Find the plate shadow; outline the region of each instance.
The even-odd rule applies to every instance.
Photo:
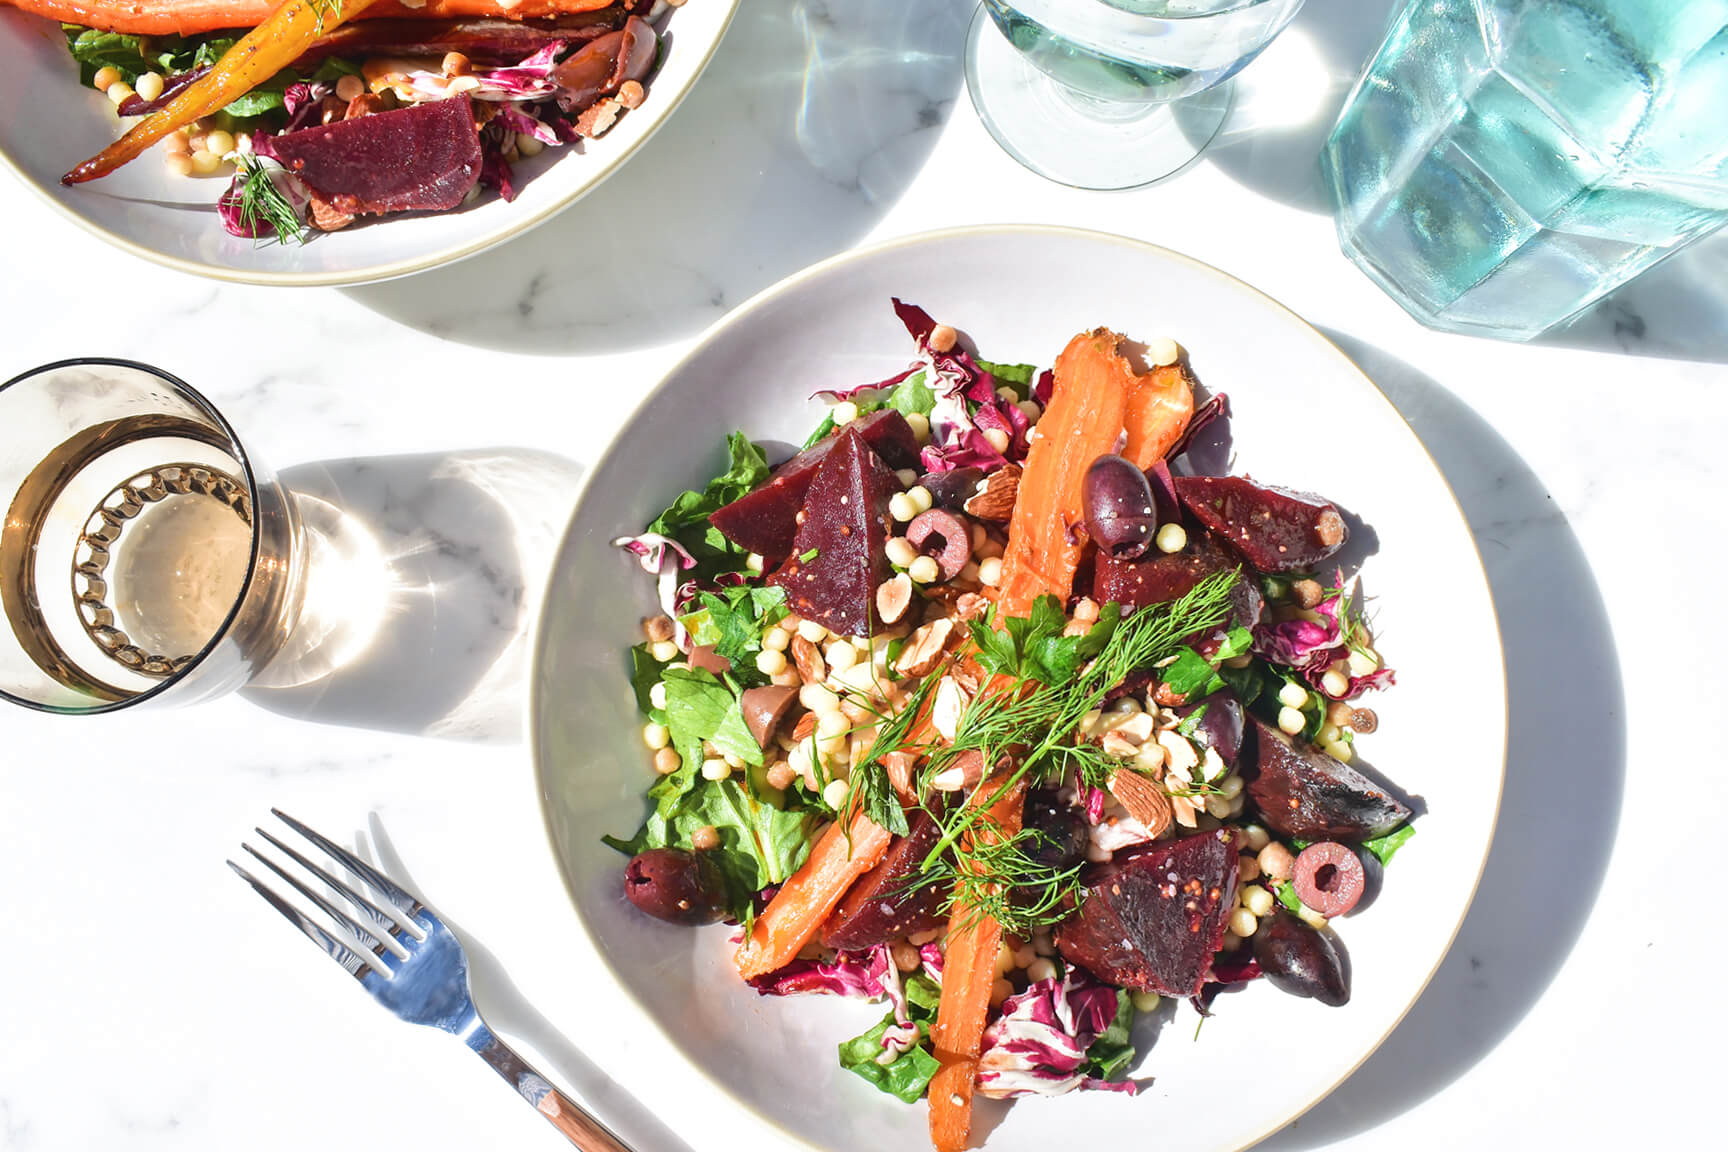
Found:
[[[1540,480],[1488,424],[1433,380],[1370,344],[1328,330],[1325,334],[1370,376],[1413,426],[1456,494],[1482,554],[1500,624],[1508,685],[1507,773],[1496,835],[1473,904],[1449,952],[1422,996],[1382,1047],[1331,1095],[1260,1147],[1296,1151],[1324,1146],[1381,1124],[1440,1091],[1471,1068],[1516,1027],[1564,965],[1596,900],[1611,853],[1624,791],[1626,748],[1623,687],[1606,609],[1580,544]],[[1459,677],[1465,682],[1473,653],[1459,653]]]
[[[518,743],[523,738],[520,699],[527,676],[529,635],[561,532],[575,501],[581,468],[551,453],[511,448],[317,462],[290,467],[279,474],[317,538],[307,564],[307,609],[289,635],[285,653],[240,694],[266,710],[314,722],[485,743]]]
[[[806,265],[852,246],[880,220],[924,165],[951,110],[962,79],[961,56],[970,0],[879,0],[857,5],[833,0],[751,0],[740,7],[724,43],[684,103],[625,166],[580,203],[529,233],[462,263],[405,279],[344,290],[358,304],[440,338],[483,347],[550,355],[607,352],[660,344],[696,332],[763,287]]]

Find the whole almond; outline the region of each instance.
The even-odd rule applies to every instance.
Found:
[[[1019,465],[1010,463],[990,474],[983,483],[983,490],[975,494],[964,503],[964,511],[977,519],[998,522],[1007,522],[1011,517],[1017,496],[1022,470]]]
[[[804,682],[808,684],[821,684],[827,677],[826,665],[820,650],[817,645],[796,632],[790,641],[790,648],[795,666]]]
[[[897,622],[904,616],[911,602],[913,586],[910,578],[906,573],[900,572],[878,586],[875,596],[878,613],[882,621],[889,624]]]
[[[1109,779],[1109,791],[1135,819],[1145,826],[1155,839],[1169,829],[1174,814],[1170,798],[1148,777],[1130,769],[1119,769]]]

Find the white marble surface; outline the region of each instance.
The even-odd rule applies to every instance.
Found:
[[[0,377],[64,356],[106,354],[155,362],[205,388],[259,452],[302,485],[345,493],[411,574],[379,648],[328,690],[239,696],[199,708],[72,722],[15,710],[0,714],[0,1149],[50,1150],[560,1146],[554,1133],[444,1037],[395,1025],[290,933],[221,864],[274,804],[348,839],[364,832],[458,925],[477,952],[478,997],[496,1024],[648,1149],[774,1146],[721,1105],[695,1107],[687,1068],[599,1029],[580,934],[543,845],[517,705],[533,602],[578,475],[641,392],[726,308],[806,263],[870,240],[978,221],[1069,222],[1164,243],[1251,281],[1328,332],[1405,411],[1452,482],[1481,544],[1505,632],[1513,717],[1506,804],[1482,891],[1453,951],[1401,1029],[1341,1090],[1265,1147],[1367,1149],[1697,1143],[1717,1092],[1714,1033],[1728,1018],[1714,964],[1728,943],[1711,869],[1728,789],[1709,729],[1728,685],[1716,647],[1725,471],[1716,441],[1728,415],[1728,241],[1708,243],[1651,275],[1568,334],[1525,347],[1433,333],[1410,320],[1339,255],[1310,172],[1319,138],[1379,28],[1388,0],[1317,1],[1251,72],[1221,142],[1179,178],[1131,194],[1086,194],[1041,182],[995,148],[963,93],[958,53],[969,4],[926,0],[752,0],[692,98],[622,174],[556,222],[468,264],[352,292],[218,288],[109,251],[1,180]],[[1469,741],[1473,652],[1459,652],[1458,741]]]

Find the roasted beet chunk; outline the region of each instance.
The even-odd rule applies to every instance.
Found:
[[[482,158],[469,97],[464,95],[268,137],[260,150],[278,161],[339,212],[356,215],[412,210],[440,211],[458,207],[479,176]]]
[[[1189,512],[1236,550],[1252,566],[1265,574],[1312,570],[1341,547],[1347,538],[1347,527],[1337,508],[1319,497],[1261,485],[1240,477],[1177,477],[1175,483],[1177,494]]]
[[[1355,769],[1316,748],[1296,744],[1280,730],[1251,717],[1255,735],[1254,777],[1248,783],[1248,793],[1261,813],[1264,823],[1283,837],[1314,841],[1329,840],[1354,843],[1389,833],[1411,816],[1411,809]]]
[[[1211,575],[1240,566],[1238,560],[1200,531],[1192,532],[1183,550],[1169,555],[1155,550],[1136,560],[1117,559],[1101,548],[1096,551],[1091,596],[1101,602],[1116,602],[1129,610],[1179,599]],[[1253,628],[1259,621],[1264,603],[1257,581],[1244,572],[1231,591],[1232,613],[1225,626]],[[1188,638],[1207,653],[1222,635],[1222,630],[1215,634],[1198,635]]]
[[[891,573],[884,548],[888,532],[888,499],[899,489],[897,478],[867,444],[859,432],[848,425],[821,464],[809,486],[791,556],[768,579],[785,590],[789,607],[798,615],[824,624],[837,635],[868,635],[875,620],[875,590]]]
[[[836,433],[777,467],[765,485],[711,514],[710,523],[734,544],[763,556],[769,566],[778,566],[791,553],[798,526],[796,519],[818,468],[840,438]],[[887,409],[871,414],[850,425],[891,468],[916,467],[919,450],[915,434],[900,412]]]
[[[1110,862],[1085,873],[1086,894],[1077,912],[1059,926],[1056,940],[1062,956],[1111,984],[1173,996],[1198,996],[1223,937],[1226,919],[1233,906],[1237,881],[1237,853],[1230,832],[1212,832],[1120,853]]]
[[[941,827],[929,812],[921,810],[909,813],[909,835],[894,840],[881,861],[853,884],[825,924],[821,942],[827,947],[848,951],[871,948],[943,925],[946,921],[940,912],[948,891],[939,881],[917,881],[923,860],[940,839]]]

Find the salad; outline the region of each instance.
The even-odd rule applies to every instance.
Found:
[[[455,211],[489,189],[508,202],[517,194],[516,162],[606,133],[625,112],[642,104],[662,47],[657,22],[682,0],[128,0],[0,0],[29,12],[60,20],[83,83],[105,92],[128,129],[118,142],[66,173],[62,183],[75,184],[105,176],[158,143],[169,171],[187,177],[230,177],[216,209],[227,232],[257,239],[298,242],[378,214]]]
[[[984,361],[921,308],[894,300],[918,358],[892,379],[839,393],[801,451],[775,468],[741,432],[727,437],[727,470],[677,499],[640,534],[618,540],[657,581],[662,608],[629,658],[651,765],[647,818],[633,836],[606,840],[624,855],[623,893],[642,913],[677,925],[734,924],[737,974],[764,995],[823,993],[885,1001],[886,1015],[862,1036],[836,1039],[840,1064],[908,1105],[926,1099],[937,1152],[968,1146],[973,1098],[1136,1090],[1133,1022],[1169,997],[1208,1015],[1220,990],[1258,980],[1334,1007],[1349,1001],[1348,969],[1334,919],[1349,914],[1413,830],[1411,806],[1354,762],[1355,741],[1378,727],[1364,694],[1393,684],[1341,559],[1350,521],[1326,498],[1202,471],[1198,445],[1230,418],[1224,394],[1199,403],[1184,350],[1168,339],[1132,352],[1124,336],[1102,328],[1075,335],[1049,370]]]

